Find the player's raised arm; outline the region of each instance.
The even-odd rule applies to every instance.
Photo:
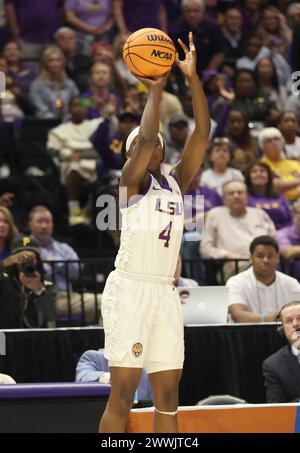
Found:
[[[210,128],[210,117],[206,98],[203,91],[199,78],[196,71],[196,52],[192,34],[190,31],[189,36],[189,50],[186,46],[180,39],[178,40],[185,53],[185,60],[181,61],[176,56],[176,63],[184,75],[191,89],[195,127],[184,148],[180,162],[178,163],[173,172],[178,179],[182,193],[185,192],[189,184],[198,171],[202,163],[209,138]]]
[[[140,187],[143,182],[154,148],[158,139],[159,127],[159,106],[162,92],[166,82],[167,76],[166,76],[153,80],[140,77],[140,80],[147,86],[149,90],[147,102],[143,113],[137,138],[131,144],[127,137],[126,156],[128,159],[123,168],[120,185],[129,187],[131,186]]]

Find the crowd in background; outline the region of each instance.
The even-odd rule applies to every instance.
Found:
[[[197,71],[205,89],[209,106],[212,126],[206,161],[187,191],[191,204],[185,208],[193,217],[187,217],[182,249],[183,259],[249,259],[249,245],[256,236],[267,235],[277,238],[281,255],[288,273],[288,263],[300,257],[299,199],[300,195],[300,101],[295,74],[300,68],[300,4],[287,0],[248,0],[232,1],[210,0],[30,0],[0,0],[0,69],[6,76],[6,88],[0,94],[0,205],[0,259],[8,258],[10,251],[10,243],[19,230],[28,232],[27,219],[30,210],[37,205],[45,205],[44,215],[54,214],[55,223],[60,223],[64,217],[70,232],[74,226],[85,225],[96,230],[94,205],[97,195],[113,193],[122,167],[121,144],[127,133],[138,124],[147,98],[147,89],[128,69],[122,58],[123,45],[129,34],[143,27],[155,27],[167,32],[177,45],[178,37],[187,43],[188,31],[193,31],[198,58]],[[37,128],[46,128],[47,138],[39,152],[51,160],[59,187],[59,213],[53,209],[53,199],[29,197],[24,204],[18,181],[20,175],[11,163],[10,149],[30,119],[36,119]],[[166,143],[165,171],[170,171],[179,159],[193,125],[191,94],[180,74],[174,67],[162,96],[160,110],[161,129]],[[42,184],[49,173],[42,160],[38,159],[26,167],[26,176]],[[195,265],[192,272],[184,265],[185,274],[203,284],[205,268]],[[205,216],[205,233],[188,227]],[[197,195],[205,195],[204,209],[196,206]],[[112,256],[116,251],[118,238],[113,234]],[[299,268],[294,265],[294,276],[300,277]],[[56,258],[65,259],[62,247]],[[8,210],[12,210],[16,218],[16,227]],[[232,275],[228,266],[226,276]],[[234,228],[234,237],[228,233]],[[24,208],[24,216],[18,216]],[[50,252],[45,258],[53,258]]]

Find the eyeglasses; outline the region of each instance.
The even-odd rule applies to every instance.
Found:
[[[225,144],[231,146],[232,144],[231,140],[229,138],[225,137],[217,137],[213,140],[212,145],[212,146],[216,145]]]

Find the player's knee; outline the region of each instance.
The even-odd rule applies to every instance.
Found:
[[[165,389],[161,391],[160,391],[158,395],[156,396],[155,401],[155,405],[158,410],[163,411],[172,412],[177,410],[178,404],[178,393],[177,389]]]
[[[133,404],[134,394],[135,390],[130,388],[120,386],[112,395],[112,399],[114,402],[118,407],[119,411],[124,414],[129,412]]]

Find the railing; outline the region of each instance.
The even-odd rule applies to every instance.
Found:
[[[64,261],[44,261],[44,267],[46,271],[46,280],[50,280],[53,284],[54,292],[66,292],[67,302],[67,313],[63,316],[59,316],[57,321],[59,325],[69,326],[70,325],[78,325],[83,326],[87,324],[99,324],[99,302],[96,297],[103,292],[104,286],[109,273],[114,269],[114,258],[102,258],[100,259],[88,259]],[[183,276],[196,279],[201,285],[224,285],[226,281],[226,277],[224,274],[224,266],[228,263],[232,263],[232,275],[236,274],[250,262],[246,259],[240,260],[226,260],[228,259],[216,260],[191,259],[189,260],[183,260]],[[87,322],[84,297],[86,293],[92,294],[94,298],[95,315],[92,321]],[[81,314],[73,314],[71,301],[72,297],[72,293],[77,293],[80,300]],[[196,273],[200,265],[205,271],[204,279]]]

